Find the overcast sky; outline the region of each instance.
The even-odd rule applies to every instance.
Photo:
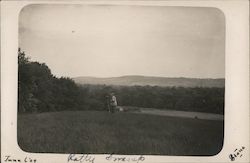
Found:
[[[142,75],[153,76],[176,77],[211,78],[224,78],[225,74],[225,22],[223,14],[218,10],[214,8],[167,7],[119,6],[91,5],[32,5],[24,7],[20,14],[19,21],[19,45],[33,61],[45,62],[49,67],[54,75],[71,77],[82,76],[112,77],[126,75]]]

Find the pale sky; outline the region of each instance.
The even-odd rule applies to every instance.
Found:
[[[47,64],[54,75],[58,77],[63,76],[71,77],[84,76],[109,77],[128,75],[142,75],[151,76],[174,77],[211,78],[224,78],[225,74],[225,22],[223,13],[214,8],[171,7],[122,6],[96,5],[28,5],[21,11],[19,19],[19,45],[33,61],[43,62]]]

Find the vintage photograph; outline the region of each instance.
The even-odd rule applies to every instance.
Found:
[[[19,30],[17,55],[18,59],[18,102],[17,139],[19,147],[26,152],[45,153],[72,153],[136,155],[201,156],[212,156],[217,154],[222,150],[224,139],[225,63],[225,16],[219,9],[210,7],[184,7],[129,5],[37,4],[24,6],[19,15]]]

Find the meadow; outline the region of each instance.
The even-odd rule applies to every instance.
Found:
[[[74,153],[115,154],[133,154],[156,155],[168,155],[195,156],[200,155],[209,156],[219,153],[223,145],[224,122],[207,120],[182,118],[141,114],[137,114],[126,112],[120,112],[113,114],[103,111],[62,111],[60,112],[34,113],[18,114],[18,143],[21,149],[28,152]]]

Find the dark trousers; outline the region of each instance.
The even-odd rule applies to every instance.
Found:
[[[116,106],[111,106],[113,105],[110,106],[111,112],[112,113],[114,113],[116,109]]]

